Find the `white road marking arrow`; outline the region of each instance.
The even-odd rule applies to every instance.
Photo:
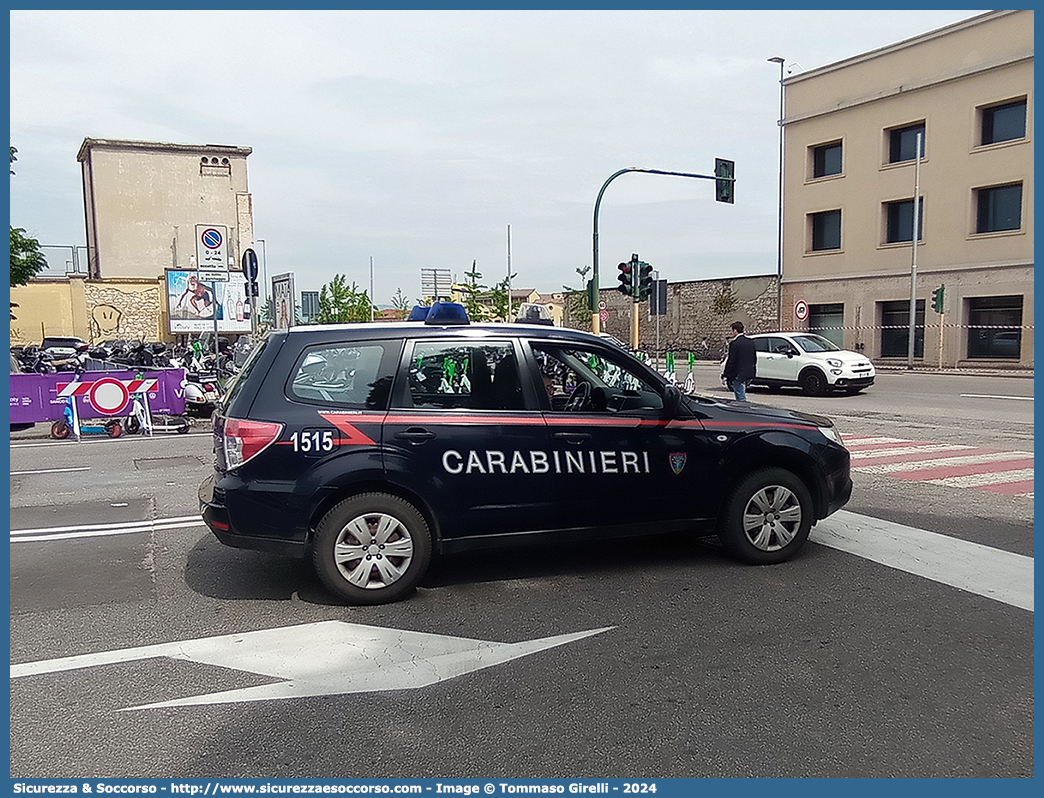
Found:
[[[311,624],[167,643],[12,665],[11,679],[160,657],[201,663],[282,679],[276,683],[123,708],[127,711],[168,707],[244,702],[420,688],[608,631],[609,627],[516,643],[503,643],[361,625],[337,621],[325,621]]]

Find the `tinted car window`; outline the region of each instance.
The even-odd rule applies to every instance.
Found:
[[[522,409],[522,397],[517,363],[511,342],[474,344],[456,342],[416,342],[412,352],[402,404],[407,407],[422,408],[464,408],[481,410]]]
[[[624,360],[609,356],[600,351],[556,344],[534,343],[533,350],[542,374],[549,377],[553,391],[550,404],[554,410],[567,409],[569,398],[586,383],[589,387],[590,399],[582,406],[585,411],[618,412],[624,410],[639,410],[658,411],[663,409],[663,399],[656,386]]]
[[[380,343],[349,344],[333,343],[306,348],[299,360],[293,377],[289,384],[289,393],[293,398],[358,409],[385,409],[390,380],[380,380],[380,369],[386,348]]]
[[[270,342],[266,336],[249,353],[242,367],[236,374],[227,388],[225,395],[221,400],[224,407],[230,407],[234,399],[240,392],[243,386],[248,382],[250,374],[261,355]]]

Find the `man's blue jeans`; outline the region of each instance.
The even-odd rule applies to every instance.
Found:
[[[739,401],[747,401],[746,393],[747,383],[745,382],[733,379],[732,383],[735,399]]]

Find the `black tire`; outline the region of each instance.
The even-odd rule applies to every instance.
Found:
[[[58,419],[51,426],[50,434],[52,438],[62,440],[69,438],[72,431],[71,426],[63,419]]]
[[[132,435],[137,434],[142,431],[142,426],[136,417],[131,416],[126,419],[125,426],[125,430],[127,433]]]
[[[786,561],[798,553],[807,540],[813,520],[813,505],[810,493],[802,481],[793,473],[784,468],[762,468],[741,479],[729,493],[719,520],[719,537],[728,550],[739,559],[752,564],[772,564]]]
[[[412,590],[423,576],[430,562],[432,550],[431,534],[425,518],[412,504],[398,497],[382,493],[365,493],[343,501],[330,510],[319,524],[313,542],[313,564],[320,578],[329,589],[350,604],[371,605],[395,602]]]
[[[178,434],[184,434],[188,433],[191,427],[191,421],[185,416],[174,416],[170,418],[170,423],[178,425],[178,429],[177,430]]]
[[[805,393],[811,396],[821,396],[825,394],[828,386],[826,376],[818,369],[813,367],[807,369],[801,376],[801,385]]]

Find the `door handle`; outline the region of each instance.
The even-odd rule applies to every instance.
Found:
[[[574,444],[579,444],[587,440],[591,437],[589,433],[571,432],[558,432],[553,434],[554,439],[563,439]]]
[[[393,434],[396,440],[404,440],[409,442],[414,445],[420,445],[428,441],[437,437],[435,433],[429,431],[421,428],[413,428]]]

